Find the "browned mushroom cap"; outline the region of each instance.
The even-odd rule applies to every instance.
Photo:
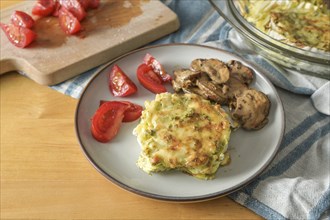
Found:
[[[230,113],[233,119],[237,121],[244,128],[250,130],[255,130],[260,129],[266,125],[268,121],[268,117],[270,106],[270,101],[267,96],[263,93],[254,89],[248,89],[237,95],[235,99],[230,102],[229,107]]]
[[[203,75],[198,79],[196,81],[196,86],[200,89],[200,93],[199,94],[203,96],[206,99],[210,99],[208,100],[214,101],[218,103],[223,104],[227,103],[227,97],[226,93],[228,89],[227,88],[225,85],[221,85],[213,83],[214,82],[210,80],[208,76]]]
[[[195,87],[196,81],[200,76],[201,74],[200,72],[196,72],[189,69],[178,69],[173,72],[174,77],[172,81],[171,81],[174,91],[178,93],[186,90],[191,87]]]
[[[225,90],[225,94],[227,98],[227,102],[226,104],[232,100],[238,95],[242,93],[243,91],[248,89],[248,85],[247,85],[235,77],[230,77],[230,78],[224,85],[226,86],[227,90],[226,92]]]
[[[230,76],[230,73],[228,68],[226,64],[223,62],[217,59],[196,59],[191,62],[191,68],[195,71],[201,71],[207,73],[208,75],[215,83],[220,84],[227,82]]]
[[[187,87],[195,85],[196,80],[201,76],[201,73],[199,72],[193,71],[189,69],[178,69],[178,70],[173,71],[174,79],[172,82],[174,81],[176,85],[177,85],[182,88],[187,88]],[[173,86],[173,83],[172,84]]]
[[[240,62],[236,60],[232,60],[228,62],[227,65],[230,71],[230,75],[237,78],[238,79],[243,83],[248,84],[248,85],[252,82],[254,77],[253,70],[248,67],[244,65]]]

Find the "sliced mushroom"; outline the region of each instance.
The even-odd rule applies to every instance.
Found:
[[[254,89],[246,89],[240,94],[236,95],[235,99],[230,102],[229,107],[230,113],[232,118],[238,122],[242,127],[248,130],[255,130],[260,129],[266,125],[268,121],[268,116],[270,108],[270,101],[268,97],[263,93]]]
[[[227,90],[225,93],[227,98],[227,103],[234,99],[235,97],[236,96],[240,94],[245,90],[248,89],[248,86],[244,83],[238,79],[234,77],[230,77],[230,79],[225,83]]]
[[[207,73],[208,75],[215,83],[220,84],[227,82],[230,76],[230,72],[226,64],[223,62],[217,59],[196,59],[191,62],[191,68],[195,71],[201,71]]]
[[[214,101],[221,104],[227,103],[227,97],[223,88],[222,87],[222,86],[215,84],[211,81],[207,79],[203,78],[196,80],[196,86],[201,90],[202,94],[203,97],[212,101]]]
[[[232,60],[228,62],[227,65],[230,71],[230,75],[233,77],[235,77],[243,83],[247,84],[248,85],[253,81],[254,77],[254,75],[253,70],[248,67],[244,65],[240,62],[236,60]]]
[[[201,75],[201,73],[199,72],[193,71],[189,69],[177,69],[179,70],[175,70],[173,74],[174,74],[174,80],[175,87],[177,87],[186,88],[190,86],[194,86],[196,81]],[[174,87],[173,83],[172,84]]]

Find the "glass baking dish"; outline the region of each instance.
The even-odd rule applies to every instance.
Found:
[[[296,70],[304,74],[312,75],[328,79],[330,79],[330,52],[322,51],[311,51],[303,49],[284,43],[269,36],[258,29],[244,18],[241,13],[242,7],[240,7],[238,0],[208,0],[211,4],[221,16],[233,26],[243,38],[249,47],[264,57],[287,68]]]

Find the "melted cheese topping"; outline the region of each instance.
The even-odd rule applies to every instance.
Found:
[[[145,101],[145,109],[142,113],[140,122],[133,132],[137,137],[142,149],[137,165],[143,170],[148,173],[175,169],[183,171],[201,179],[209,179],[213,178],[220,165],[224,165],[229,162],[229,154],[226,152],[231,130],[227,114],[223,111],[219,105],[215,105],[195,94],[182,94],[184,95],[165,93],[156,95],[155,101]]]

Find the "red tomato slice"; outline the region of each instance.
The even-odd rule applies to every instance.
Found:
[[[76,33],[80,31],[81,29],[81,25],[77,18],[64,7],[61,7],[59,11],[59,19],[60,25],[62,29],[66,34],[70,34],[71,35]]]
[[[98,8],[100,4],[100,0],[90,0],[89,4],[89,8],[94,9]]]
[[[100,0],[78,0],[81,5],[86,11],[91,8],[91,9],[95,9],[99,7],[100,3]]]
[[[159,75],[163,82],[169,82],[173,79],[172,78],[166,71],[159,61],[154,58],[151,54],[147,53],[142,61],[146,64],[152,67],[153,71],[157,74]]]
[[[88,10],[90,2],[90,0],[78,0],[78,1],[82,7],[86,10]]]
[[[52,15],[53,16],[58,17],[59,15],[59,11],[61,7],[60,3],[56,0],[54,8]]]
[[[139,81],[145,88],[154,93],[159,94],[157,93],[162,93],[167,91],[165,87],[165,86],[162,85],[162,82],[158,75],[153,71],[152,67],[144,63],[140,65],[139,66],[137,70],[137,77]]]
[[[142,114],[143,108],[143,107],[137,104],[131,103],[133,102],[125,101],[118,101],[128,105],[129,107],[124,113],[124,117],[122,121],[123,122],[131,122],[136,120],[140,118]],[[112,102],[110,101],[101,100],[100,102],[100,106],[105,103],[108,102]]]
[[[52,14],[55,8],[55,1],[53,0],[38,0],[37,2],[32,9],[32,14],[44,17]]]
[[[34,41],[34,39],[38,36],[33,31],[28,28],[17,26],[13,24],[4,24],[0,22],[0,25],[2,29],[5,33],[10,42],[14,45],[18,47],[23,48],[27,46]]]
[[[91,131],[94,138],[98,141],[104,143],[108,142],[116,136],[120,128],[121,124],[122,121],[124,117],[124,112],[130,107],[126,104],[121,102],[114,101],[110,101],[112,102],[106,102],[99,107],[92,118],[92,120]]]
[[[136,120],[140,118],[142,114],[143,108],[143,107],[137,104],[132,103],[127,101],[120,101],[129,105],[129,107],[124,113],[124,117],[122,121],[125,122],[131,122]]]
[[[11,16],[11,23],[17,26],[26,27],[24,28],[29,28],[33,27],[33,26],[35,22],[33,18],[28,14],[22,11],[18,11],[16,10]]]
[[[79,2],[78,0],[59,0],[59,4],[60,3],[62,7],[64,7],[69,11],[80,21],[84,18],[86,17],[86,12],[85,10]]]
[[[131,95],[137,92],[137,88],[133,81],[124,73],[118,65],[114,65],[109,74],[109,88],[111,92],[114,96],[120,96],[122,97]]]

